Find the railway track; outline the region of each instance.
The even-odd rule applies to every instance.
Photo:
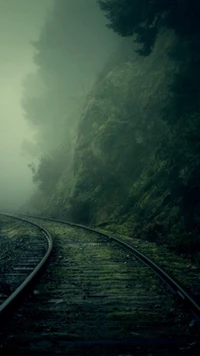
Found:
[[[192,295],[194,300],[199,304],[200,302],[200,261],[193,261],[192,258],[189,258],[183,255],[178,255],[174,253],[164,246],[160,246],[155,243],[151,242],[145,241],[141,239],[126,237],[128,236],[119,235],[119,238],[136,249],[138,249],[145,255],[146,255],[168,273],[168,274],[173,276],[173,279],[175,279]]]
[[[33,222],[28,221],[24,218],[14,218],[4,214],[3,219],[3,224],[1,220],[1,239],[4,239],[4,249],[8,244],[10,249],[2,259],[6,259],[6,264],[0,265],[1,269],[0,282],[0,324],[2,324],[6,317],[15,310],[23,297],[30,289],[47,261],[51,253],[53,244],[51,236],[44,228]]]
[[[7,337],[2,345],[2,351],[5,355],[10,354],[16,354],[16,349],[20,355],[51,355],[55,354],[64,355],[128,355],[175,355],[195,353],[198,349],[198,324],[188,309],[192,309],[198,318],[199,307],[183,289],[171,280],[169,287],[166,275],[160,272],[160,276],[155,275],[156,266],[143,255],[118,241],[111,239],[100,233],[70,224],[48,220],[34,219],[29,218],[32,222],[41,224],[54,238],[55,249],[48,268],[44,273],[32,296],[28,299],[14,316],[5,333]],[[148,268],[149,262],[153,270]]]

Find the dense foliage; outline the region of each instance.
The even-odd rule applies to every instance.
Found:
[[[154,178],[151,183],[163,186],[160,192],[162,197],[164,186],[171,198],[165,203],[168,217],[172,216],[172,220],[168,219],[164,212],[164,207],[162,206],[163,213],[160,218],[165,217],[167,226],[176,225],[175,239],[182,241],[178,237],[185,233],[194,234],[193,238],[196,242],[200,232],[200,221],[199,217],[200,209],[200,118],[200,91],[199,87],[200,73],[200,44],[199,40],[200,28],[200,5],[198,0],[174,0],[170,1],[162,0],[145,1],[127,0],[123,1],[117,0],[98,0],[100,6],[109,20],[109,26],[120,35],[125,36],[136,35],[136,41],[142,45],[141,53],[146,55],[151,53],[157,37],[164,27],[174,31],[177,39],[176,43],[171,49],[168,54],[178,68],[177,72],[171,74],[174,82],[168,86],[169,101],[162,112],[161,118],[168,125],[165,134],[160,137],[160,143],[157,148],[152,163],[158,170],[157,174],[153,174]],[[148,172],[141,178],[148,192],[148,184],[144,181],[150,179],[152,173]],[[133,196],[140,198],[142,193],[138,186]],[[155,219],[159,212],[155,208],[156,214],[149,215]],[[140,209],[137,203],[136,215],[140,215]],[[135,205],[129,202],[126,211],[130,210],[130,204]],[[159,168],[157,167],[159,161],[163,162]],[[156,181],[161,178],[162,184]],[[187,240],[191,242],[188,234]],[[146,215],[143,209],[142,214]]]
[[[136,40],[144,46],[140,53],[149,54],[151,51],[161,27],[169,28],[175,30],[180,35],[185,36],[199,33],[199,29],[200,5],[198,0],[98,0],[99,5],[104,12],[109,20],[109,27],[122,36],[129,36],[136,35]]]
[[[98,0],[99,5],[109,20],[109,26],[124,38],[100,71],[103,62],[98,32],[90,38],[67,21],[68,8],[63,1],[57,1],[54,15],[43,30],[40,41],[36,45],[37,49],[36,62],[39,67],[38,76],[43,85],[36,84],[41,89],[36,97],[30,96],[25,101],[25,106],[28,117],[32,124],[41,126],[40,134],[44,142],[48,126],[52,133],[52,143],[37,166],[32,165],[34,180],[38,183],[43,195],[41,204],[37,208],[48,214],[66,217],[77,222],[96,225],[101,224],[115,230],[119,228],[127,233],[151,239],[160,243],[166,243],[172,248],[180,252],[192,252],[200,246],[200,110],[200,82],[199,3],[195,0],[139,0]],[[96,20],[85,10],[78,8],[78,2],[74,2],[73,11],[78,11],[78,19],[91,21],[92,32],[97,27]],[[80,83],[88,87],[87,96],[81,92],[81,98],[79,107],[70,104],[69,93],[77,94]],[[83,55],[79,69],[73,60],[79,54],[78,47]],[[77,46],[67,41],[70,31],[74,31]],[[106,51],[116,40],[104,38]],[[95,70],[92,70],[91,63],[99,70],[95,79]],[[88,41],[92,41],[91,48]]]

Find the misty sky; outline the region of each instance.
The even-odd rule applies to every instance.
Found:
[[[32,188],[32,180],[31,173],[28,167],[30,160],[22,155],[21,148],[21,144],[24,138],[31,139],[33,134],[28,127],[23,115],[20,103],[22,92],[21,84],[26,74],[35,71],[35,67],[33,61],[34,49],[30,42],[39,38],[40,30],[45,21],[47,15],[48,9],[51,9],[53,0],[0,0],[0,209],[7,209],[19,206],[29,195]]]

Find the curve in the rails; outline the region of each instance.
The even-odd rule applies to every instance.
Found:
[[[192,311],[196,318],[200,321],[200,306],[190,293],[190,292],[186,290],[182,284],[176,279],[170,275],[162,268],[154,262],[144,254],[140,252],[140,251],[121,240],[106,233],[101,232],[97,230],[84,225],[77,224],[61,220],[33,216],[33,218],[42,219],[42,220],[58,222],[64,224],[74,227],[78,227],[95,233],[106,238],[112,239],[118,244],[125,248],[149,267],[151,268],[176,296],[181,299],[185,306],[186,306]]]
[[[53,241],[51,236],[48,231],[36,223],[30,221],[25,218],[19,217],[13,216],[15,215],[5,214],[1,213],[1,215],[20,220],[39,229],[39,231],[43,233],[46,239],[47,248],[45,248],[45,252],[38,263],[33,267],[31,273],[27,275],[23,281],[0,305],[0,324],[5,321],[5,316],[13,311],[20,302],[22,298],[31,287],[40,273],[49,258],[53,248]],[[20,270],[24,269],[25,271],[29,269],[25,267],[17,268]],[[30,259],[28,261],[21,261],[24,263],[30,263]],[[31,252],[30,258],[31,258],[32,254]]]
[[[34,296],[26,300],[22,307],[12,320],[8,336],[3,346],[5,356],[11,352],[26,355],[50,355],[54,354],[63,355],[114,355],[125,354],[144,355],[150,354],[157,355],[159,350],[159,355],[175,355],[174,350],[180,347],[192,349],[197,342],[198,329],[191,332],[188,326],[191,321],[191,314],[186,312],[167,294],[166,290],[155,274],[149,267],[142,263],[123,247],[118,245],[114,240],[102,237],[98,232],[88,231],[82,227],[75,227],[71,224],[61,224],[54,221],[44,221],[40,224],[50,232],[54,238],[54,252],[49,267],[43,275],[34,292]],[[160,352],[164,344],[165,352]],[[142,353],[141,346],[146,353]]]

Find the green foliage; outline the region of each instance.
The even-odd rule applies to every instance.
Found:
[[[158,27],[159,21],[161,14],[167,9],[166,2],[154,0],[155,1],[139,0],[127,0],[123,1],[119,0],[98,0],[99,4],[102,10],[105,12],[106,16],[110,21],[109,25],[114,31],[123,36],[130,36],[136,33],[137,41],[143,44],[143,49],[141,52],[146,55],[150,53],[155,41],[158,31]]]
[[[49,194],[53,191],[60,178],[65,170],[66,166],[71,164],[71,152],[69,147],[63,146],[58,149],[52,152],[51,155],[43,155],[40,159],[38,166],[31,164],[30,163],[29,167],[32,171],[33,175],[33,179],[34,183],[37,183],[39,187],[44,193]]]
[[[159,243],[164,243],[167,238],[168,231],[168,227],[162,223],[158,222],[153,222],[145,224],[141,232],[142,237],[148,240]]]
[[[184,218],[185,228],[187,232],[192,231],[198,223],[198,218],[195,212],[200,202],[200,145],[200,93],[199,88],[200,72],[199,68],[200,64],[200,47],[196,35],[192,34],[190,38],[183,43],[179,43],[175,51],[173,51],[173,59],[180,63],[179,71],[175,76],[173,85],[170,86],[170,97],[169,106],[163,112],[163,118],[168,126],[168,130],[163,138],[157,151],[157,157],[166,161],[166,171],[169,188],[172,194],[177,197],[181,197],[181,211]],[[185,60],[184,62],[180,62],[180,58],[177,53],[180,52]]]
[[[118,224],[123,231],[160,243],[165,243],[178,253],[193,252],[199,248],[200,218],[200,95],[199,87],[200,73],[199,18],[199,5],[196,0],[148,0],[100,0],[99,3],[110,22],[110,27],[123,36],[135,35],[136,41],[142,45],[141,52],[150,56],[142,57],[133,53],[131,41],[125,46],[116,51],[98,77],[97,81],[87,98],[78,123],[73,161],[70,161],[71,175],[66,170],[68,160],[66,152],[43,158],[38,168],[32,167],[34,178],[40,186],[46,198],[46,210],[64,215],[69,219],[86,224],[110,224],[117,230]],[[68,123],[75,117],[78,122],[78,116],[71,115],[66,119],[65,114],[70,106],[69,102],[64,106],[69,74],[65,72],[63,63],[68,56],[68,43],[64,34],[68,27],[64,13],[61,17],[64,21],[57,28],[61,7],[58,12],[46,28],[41,39],[37,45],[38,53],[36,60],[41,69],[43,79],[50,89],[42,98],[30,99],[29,108],[33,115],[32,120],[36,125],[39,113],[44,113],[43,120],[46,122],[57,115],[58,109],[52,110],[50,115],[45,114],[45,104],[50,106],[55,89],[60,88],[57,94],[59,105],[62,104],[61,116],[64,129],[60,128],[66,141],[69,140]],[[62,63],[57,72],[56,54],[53,49],[60,37],[66,51],[59,54]],[[81,66],[81,74],[77,73],[77,83],[85,77]],[[75,30],[75,34],[78,42],[79,31]],[[122,55],[122,48],[126,48]],[[48,181],[49,176],[53,177]]]
[[[168,237],[169,241],[168,242],[169,247],[178,253],[186,254],[195,255],[200,251],[200,238],[199,234],[197,234],[190,232],[188,233],[179,228],[179,226],[174,226],[171,232]]]
[[[71,206],[69,207],[69,211],[68,216],[70,219],[70,221],[79,221],[79,223],[84,224],[90,224],[91,222],[90,205],[91,207],[90,199],[84,200],[86,199],[80,200],[82,199],[78,198],[76,200],[71,202]]]
[[[124,57],[121,64],[115,67],[115,58],[113,58],[113,68],[94,88],[86,102],[78,129],[78,137],[75,154],[75,181],[73,193],[72,209],[80,195],[87,201],[87,194],[90,193],[90,223],[99,223],[108,219],[121,204],[125,205],[133,183],[139,181],[142,173],[149,164],[150,159],[158,144],[160,136],[165,129],[165,124],[159,119],[167,96],[168,71],[171,71],[172,62],[166,58],[166,68],[162,69],[162,65],[158,60],[156,67],[152,57],[150,62],[146,59],[141,60],[134,55],[132,61],[124,61]],[[163,46],[156,51],[164,50]],[[170,45],[166,40],[166,48]]]
[[[134,34],[136,35],[136,41],[142,44],[142,49],[139,53],[146,55],[150,54],[161,27],[165,27],[174,29],[178,33],[182,35],[188,35],[200,33],[199,19],[200,5],[198,0],[122,0],[98,0],[100,7],[105,13],[106,16],[109,20],[109,27],[122,36],[130,36]]]

